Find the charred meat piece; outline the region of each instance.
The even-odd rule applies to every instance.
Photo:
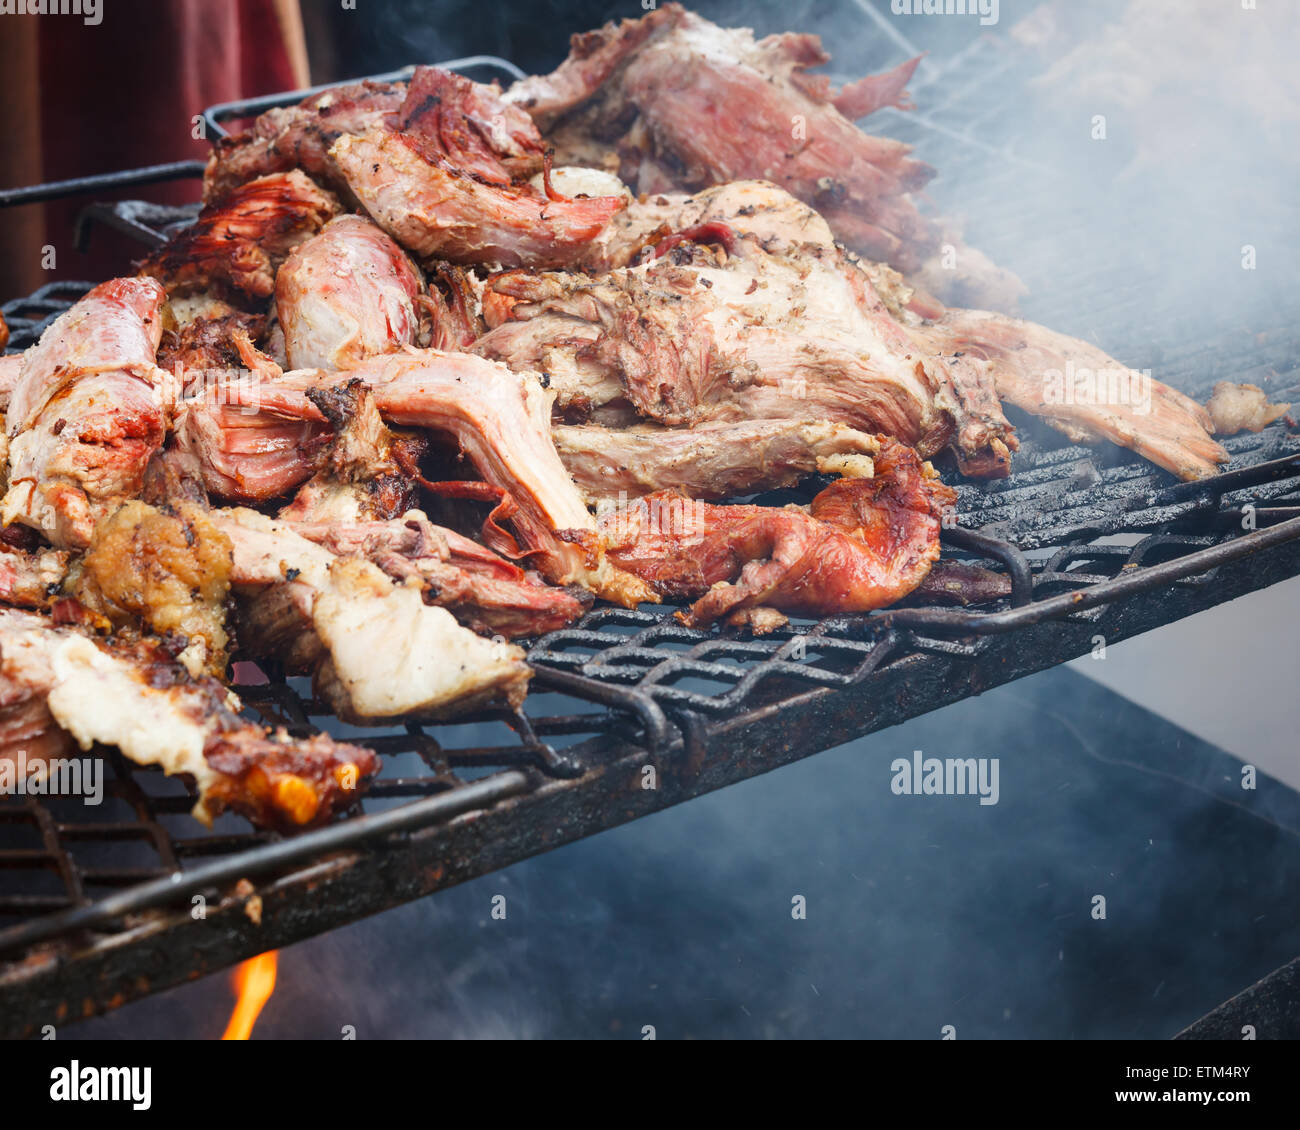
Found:
[[[423,66],[416,68],[397,116],[397,129],[412,138],[418,151],[430,161],[441,159],[450,166],[483,183],[507,186],[527,179],[543,169],[546,146],[528,112],[503,100],[497,84],[484,85],[437,67]]]
[[[266,319],[257,316],[236,312],[212,317],[197,317],[177,329],[164,331],[157,357],[158,364],[173,375],[176,387],[186,396],[200,396],[207,385],[238,378],[240,374],[255,374],[262,379],[274,379],[281,374],[280,366],[256,346],[254,339],[262,333]]]
[[[337,87],[309,97],[296,107],[274,108],[261,115],[248,131],[216,141],[204,178],[204,201],[210,203],[220,200],[248,181],[297,168],[305,171],[322,184],[337,188],[343,187],[328,157],[329,148],[340,135],[396,123],[396,116],[407,94],[403,84],[364,83]]]
[[[344,718],[352,722],[445,717],[501,701],[517,706],[524,696],[530,672],[518,648],[484,639],[459,625],[447,610],[425,604],[421,583],[415,579],[397,581],[360,556],[340,557],[297,533],[291,526],[246,509],[212,512],[234,547],[233,580],[242,603],[240,641],[254,655],[273,654],[293,670],[312,674],[317,691]]]
[[[384,424],[368,387],[359,378],[346,383],[307,389],[306,396],[327,420],[333,433],[324,467],[298,491],[291,503],[279,515],[290,522],[355,522],[396,518],[416,506],[418,487],[409,470],[416,467],[428,443],[421,434],[396,434]]]
[[[202,468],[193,456],[174,448],[169,448],[157,453],[147,466],[141,500],[159,509],[172,509],[181,503],[186,503],[207,511],[210,501],[203,477]]]
[[[941,559],[935,562],[928,574],[909,599],[909,603],[924,605],[947,605],[965,607],[988,603],[1010,596],[1012,589],[1010,578],[1004,574],[979,566]]]
[[[472,270],[451,264],[439,262],[431,266],[426,308],[431,318],[429,346],[438,350],[459,351],[467,350],[485,330],[479,309],[479,283]]]
[[[789,33],[756,41],[749,29],[724,29],[671,3],[646,16],[575,37],[569,59],[552,75],[523,79],[508,90],[506,98],[528,109],[556,145],[558,163],[573,164],[617,146],[621,177],[639,192],[691,191],[728,181],[765,176],[825,213],[842,240],[865,254],[909,270],[919,265],[937,243],[937,233],[918,213],[908,194],[928,182],[934,171],[910,156],[910,146],[862,133],[851,121],[887,104],[901,105],[916,59],[888,75],[872,77],[833,93],[826,78],[806,71],[829,60],[816,36]]]
[[[47,772],[49,758],[67,753],[75,743],[87,751],[97,744],[116,746],[129,760],[193,778],[200,796],[192,814],[207,825],[226,808],[237,811],[259,826],[290,832],[317,826],[354,805],[380,764],[372,751],[335,742],[324,735],[304,741],[248,722],[237,715],[239,701],[212,678],[194,678],[154,641],[99,641],[76,628],[58,625],[43,615],[0,609],[0,757],[31,772]]]
[[[119,501],[139,495],[148,459],[162,446],[174,394],[166,373],[154,363],[162,329],[163,289],[155,280],[115,279],[93,289],[53,323],[24,358],[22,371],[11,397],[7,419],[10,442],[8,489],[0,508],[4,523],[18,522],[43,532],[57,547],[87,546],[97,519]]]
[[[652,424],[610,429],[599,425],[557,425],[551,430],[562,461],[590,504],[634,498],[662,490],[675,490],[695,499],[722,499],[794,484],[809,473],[853,473],[870,477],[878,444],[874,436],[840,424],[811,420],[763,420],[705,423],[693,428],[666,428]]]
[[[382,231],[360,216],[341,216],[292,251],[279,270],[276,281],[276,310],[284,336],[288,365],[292,368],[346,369],[365,358],[420,343],[420,312],[425,302],[422,278],[399,247]]]
[[[371,218],[409,251],[421,258],[439,258],[458,263],[558,267],[576,262],[625,203],[623,196],[556,200],[528,184],[505,186],[479,181],[440,157],[428,158],[413,137],[374,130],[361,135],[340,137],[330,152],[352,191]]]
[[[943,510],[955,502],[955,493],[941,483],[910,448],[882,438],[874,479],[841,479],[815,497],[808,511],[795,507],[717,506],[665,491],[608,513],[602,520],[602,530],[614,562],[652,583],[663,595],[698,599],[680,617],[689,624],[703,625],[750,607],[813,615],[868,611],[900,600],[920,584],[939,555],[939,533]]]
[[[203,508],[183,500],[164,510],[133,499],[100,521],[88,550],[74,568],[67,588],[86,609],[105,619],[113,628],[134,627],[160,637],[175,637],[184,643],[178,659],[192,673],[222,677],[226,670],[229,639],[225,621],[225,603],[229,593],[232,553],[229,539],[214,525]]]
[[[16,608],[47,609],[59,596],[71,556],[67,551],[33,547],[27,548],[0,543],[0,604]]]
[[[161,280],[171,297],[210,293],[236,301],[269,299],[274,292],[276,270],[296,246],[318,232],[340,210],[337,200],[297,169],[252,180],[205,207],[194,224],[173,237],[142,264],[140,274]]]

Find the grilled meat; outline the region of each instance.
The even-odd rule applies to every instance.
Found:
[[[666,193],[644,196],[632,202],[608,227],[587,253],[579,267],[593,274],[631,265],[652,250],[656,257],[683,241],[682,233],[692,233],[696,237],[713,233],[714,240],[749,235],[766,250],[776,253],[793,253],[808,243],[831,249],[836,241],[823,215],[767,180],[745,180],[711,187],[692,194]]]
[[[894,602],[916,589],[939,554],[939,533],[943,510],[955,503],[955,496],[909,448],[882,438],[874,479],[841,479],[815,497],[807,512],[797,507],[721,506],[690,500],[672,492],[661,492],[605,514],[601,527],[613,561],[648,581],[663,595],[698,599],[680,616],[687,624],[707,624],[745,609],[769,609],[814,615],[871,610]]]
[[[147,468],[141,500],[159,509],[171,509],[182,503],[192,504],[203,510],[208,509],[210,500],[203,479],[202,468],[194,457],[175,448],[167,448],[153,456]]]
[[[1206,408],[1212,420],[1214,433],[1222,435],[1230,435],[1245,430],[1257,432],[1285,415],[1291,408],[1290,403],[1270,404],[1266,393],[1258,386],[1251,384],[1236,384],[1229,382],[1217,382]]]
[[[18,608],[45,609],[57,598],[66,575],[71,554],[63,550],[18,547],[0,543],[0,605]]]
[[[406,95],[405,85],[368,82],[334,88],[311,96],[295,107],[271,109],[259,117],[248,131],[216,141],[204,178],[204,202],[217,202],[248,181],[273,174],[301,168],[320,183],[337,189],[344,186],[328,158],[329,148],[339,136],[393,123]]]
[[[951,352],[942,355],[910,333],[881,298],[867,269],[830,242],[791,243],[770,234],[764,247],[758,236],[705,226],[696,237],[715,236],[730,248],[715,252],[689,242],[679,243],[655,260],[595,277],[573,273],[505,273],[489,280],[482,301],[490,331],[473,346],[475,353],[549,374],[561,411],[596,409],[627,401],[638,415],[675,427],[715,420],[815,418],[894,435],[929,457],[950,443],[967,474],[1007,474],[1015,434],[1001,413],[986,367]],[[756,195],[783,196],[771,186],[757,186]]]
[[[324,735],[304,741],[251,724],[238,716],[239,701],[212,678],[194,678],[154,641],[98,641],[84,632],[33,613],[0,608],[0,757],[17,762],[21,752],[29,771],[43,772],[43,763],[70,750],[73,741],[86,751],[96,744],[116,746],[129,760],[193,778],[200,795],[193,815],[208,824],[226,808],[239,812],[260,826],[293,831],[315,826],[354,804],[379,764],[372,751],[335,742]]]
[[[479,281],[471,269],[441,262],[431,265],[426,309],[431,319],[429,347],[450,351],[465,351],[485,330],[479,310]]]
[[[279,513],[282,518],[296,522],[353,522],[396,518],[416,506],[416,483],[411,474],[427,444],[423,436],[410,434],[397,435],[384,424],[368,387],[358,378],[347,383],[307,389],[306,396],[327,420],[333,432],[323,468],[299,489],[292,502]]]
[[[486,640],[459,625],[447,610],[425,604],[419,580],[397,582],[361,556],[340,557],[295,532],[291,526],[249,510],[213,511],[213,519],[230,539],[235,551],[232,578],[243,603],[240,645],[277,656],[292,669],[312,673],[318,693],[344,718],[352,721],[443,717],[498,701],[516,704],[522,700],[530,673],[518,648]]]
[[[498,87],[480,85],[437,68],[418,68],[398,113],[367,128],[341,134],[329,149],[329,160],[373,219],[407,249],[423,258],[435,257],[455,262],[557,266],[573,262],[625,203],[622,196],[570,199],[554,191],[546,179],[539,189],[527,179],[543,168],[545,147],[527,113],[502,101]]]
[[[793,615],[868,611],[912,595],[966,605],[1004,597],[1007,579],[968,565],[937,562],[941,519],[956,499],[924,459],[950,447],[967,475],[1005,475],[1017,440],[998,399],[1041,416],[1076,440],[1114,439],[1188,479],[1211,474],[1225,455],[1208,432],[1263,427],[1283,411],[1252,386],[1220,386],[1210,411],[1079,341],[999,315],[946,307],[885,264],[924,276],[941,233],[910,198],[931,174],[902,144],[866,136],[849,121],[905,100],[915,62],[838,90],[808,69],[828,59],[815,37],[725,31],[672,5],[575,40],[573,56],[554,74],[501,91],[434,68],[418,68],[409,85],[362,84],[315,95],[215,147],[199,222],[150,257],[140,276],[99,286],[53,325],[26,358],[0,361],[0,398],[10,444],[0,564],[0,729],[0,756],[40,774],[51,756],[98,742],[197,782],[200,820],[230,807],[271,828],[312,827],[350,804],[378,763],[371,752],[252,727],[217,680],[232,657],[269,658],[312,678],[317,696],[352,723],[437,719],[524,698],[531,670],[509,638],[539,635],[573,622],[597,595],[628,606],[667,597],[693,601],[682,620],[769,633]],[[418,505],[421,493],[493,504],[479,542],[433,524]],[[813,472],[842,474],[806,507],[723,506],[710,501],[787,485]],[[453,437],[481,481],[428,482],[430,432]],[[209,507],[216,500],[281,505],[279,515]],[[556,171],[540,124],[565,160],[595,168]],[[979,286],[996,270],[967,251]]]
[[[39,343],[25,355],[21,375],[12,393],[7,419],[10,442],[8,489],[0,508],[5,525],[16,521],[41,531],[58,547],[83,547],[89,543],[97,518],[123,500],[139,495],[147,462],[162,445],[173,396],[167,376],[154,362],[162,330],[163,288],[153,279],[116,279],[95,288],[47,328]]]
[[[498,503],[483,532],[491,545],[507,555],[528,556],[548,580],[560,585],[575,583],[618,603],[633,604],[649,596],[645,585],[605,561],[593,519],[559,459],[550,432],[551,397],[534,374],[521,374],[468,354],[415,350],[372,358],[339,375],[304,370],[247,390],[228,389],[215,405],[210,398],[189,429],[201,432],[189,448],[200,457],[215,495],[212,479],[228,479],[216,460],[233,445],[243,445],[240,432],[269,432],[276,446],[254,481],[244,477],[240,490],[258,485],[277,492],[287,482],[301,483],[317,469],[304,452],[305,436],[284,430],[290,419],[314,428],[327,444],[327,418],[310,395],[359,380],[369,387],[382,418],[394,425],[450,433],[486,482],[488,491],[475,494]],[[509,519],[520,544],[498,524]],[[242,407],[252,408],[254,415],[242,415]]]
[[[340,209],[336,199],[296,168],[247,182],[205,207],[194,224],[170,240],[141,265],[140,274],[161,280],[170,296],[206,295],[240,301],[269,299],[274,292],[276,270],[295,247],[318,232]]]
[[[420,312],[425,302],[422,278],[399,247],[377,227],[359,216],[341,216],[328,223],[319,234],[298,246],[279,269],[276,281],[276,311],[284,336],[288,365],[292,368],[345,369],[369,356],[395,351],[405,345],[421,344]]]
[[[400,131],[418,141],[422,150],[483,181],[504,184],[527,178],[543,166],[544,145],[528,113],[503,101],[498,89],[434,67],[417,67],[409,85],[368,82],[338,87],[309,97],[295,107],[272,109],[261,115],[247,132],[217,141],[205,175],[205,200],[214,202],[254,178],[299,167],[320,183],[346,193],[346,183],[328,152],[338,137],[376,131]]]
[[[225,620],[225,604],[229,591],[232,552],[229,539],[214,525],[202,507],[182,500],[164,510],[133,499],[100,521],[90,547],[74,568],[67,590],[86,608],[116,628],[131,626],[161,637],[173,636],[185,642],[178,659],[194,674],[225,675],[229,640]]]
[[[75,748],[73,739],[53,718],[47,702],[48,694],[54,683],[52,652],[57,639],[52,623],[47,617],[10,608],[0,609],[0,764],[8,763],[12,774],[24,773],[26,779],[46,772],[46,762]]]
[[[1134,450],[1183,478],[1205,477],[1226,457],[1209,435],[1210,420],[1200,405],[1144,374],[1137,374],[1088,344],[1003,315],[952,309],[907,287],[890,268],[853,259],[835,246],[820,221],[773,186],[753,183],[666,203],[665,213],[714,250],[689,241],[660,240],[657,258],[601,275],[508,272],[488,279],[481,301],[490,330],[473,345],[474,352],[549,375],[561,413],[587,415],[600,423],[625,423],[629,412],[674,426],[717,420],[811,416],[893,434],[928,457],[948,443],[968,476],[1006,475],[1016,441],[998,400],[1041,416],[1080,442],[1107,439]],[[1100,375],[1126,390],[1123,396],[1063,390],[1073,375]]]
[[[482,634],[515,637],[540,635],[567,625],[580,616],[589,603],[568,591],[548,586],[532,575],[483,546],[451,530],[432,525],[420,511],[414,510],[393,521],[291,523],[294,531],[341,556],[361,556],[373,562],[397,582],[413,577],[422,586],[425,602],[449,609],[459,622]]]
[[[853,123],[884,106],[911,108],[904,90],[919,60],[913,59],[884,74],[866,77],[833,92],[827,77],[807,70],[829,60],[817,36],[789,33],[755,41],[749,29],[725,29],[669,3],[647,16],[574,37],[570,57],[552,75],[528,77],[509,88],[506,98],[529,109],[556,148],[556,162],[616,169],[639,194],[670,193],[756,177],[772,180],[825,215],[840,240],[855,251],[918,276],[953,302],[1011,309],[1025,288],[1019,279],[964,244],[955,228],[921,215],[911,196],[929,180],[934,170],[914,159],[907,144],[865,134]],[[956,250],[956,267],[937,256],[943,244]]]
[[[662,490],[674,490],[694,499],[721,499],[794,484],[809,472],[842,473],[871,477],[872,457],[879,447],[875,437],[840,424],[814,420],[713,421],[693,428],[666,428],[653,424],[611,429],[597,425],[557,425],[551,428],[558,452],[570,474],[590,505],[632,498]]]
[[[476,83],[463,76],[436,67],[424,66],[416,68],[397,116],[396,128],[413,140],[419,152],[430,161],[439,161],[481,182],[504,187],[526,180],[543,169],[546,147],[529,113],[503,100],[499,86]]]
[[[929,572],[909,599],[910,603],[949,605],[964,607],[992,602],[1011,594],[1011,580],[1006,575],[978,566],[940,559],[934,562]]]
[[[576,583],[619,603],[632,604],[643,598],[644,587],[605,562],[592,518],[557,455],[549,429],[551,397],[534,376],[519,374],[469,355],[422,351],[399,357],[376,358],[354,371],[373,387],[376,404],[386,420],[403,426],[430,428],[452,434],[485,481],[502,492],[508,515],[529,558],[548,579],[558,584]],[[497,537],[496,549],[518,553],[507,539]]]
[[[0,413],[7,413],[12,395],[21,375],[24,362],[24,354],[14,354],[0,357]]]
[[[196,461],[205,487],[217,500],[246,503],[282,498],[312,477],[324,462],[331,440],[331,431],[318,410],[312,409],[304,417],[302,384],[284,379],[274,364],[268,374],[261,367],[215,375],[178,405],[173,434],[178,449]]]
[[[204,384],[248,371],[269,379],[279,374],[279,366],[256,346],[254,340],[262,331],[266,319],[239,312],[211,316],[199,316],[163,333],[157,356],[158,365],[174,375],[176,387],[188,395],[198,395]]]
[[[443,158],[428,159],[416,140],[402,134],[374,131],[361,135],[340,137],[329,152],[368,215],[402,245],[421,258],[439,258],[459,263],[559,267],[579,260],[613,215],[624,207],[623,196],[555,201],[530,185],[504,186],[486,183],[465,174]]]
[[[1104,439],[1132,450],[1186,481],[1213,476],[1229,456],[1212,437],[1213,423],[1208,412],[1194,400],[1143,373],[1129,369],[1090,344],[1030,323],[990,312],[953,310],[916,332],[947,352],[987,361],[1000,399],[1041,418],[1075,442],[1094,443]]]
[[[863,253],[905,269],[913,269],[935,248],[938,238],[908,197],[934,174],[900,142],[865,135],[851,121],[887,104],[899,104],[916,59],[888,75],[869,78],[833,94],[826,78],[806,71],[829,60],[816,36],[786,33],[755,42],[749,29],[722,29],[672,3],[650,14],[574,38],[571,56],[553,75],[523,79],[508,90],[506,98],[528,109],[554,142],[560,164],[582,164],[582,158],[617,147],[621,177],[638,191],[695,190],[722,182],[765,176],[822,211],[844,241]]]

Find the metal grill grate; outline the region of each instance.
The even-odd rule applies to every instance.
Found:
[[[4,303],[0,310],[10,331],[10,338],[6,349],[6,353],[18,353],[35,344],[48,325],[92,288],[94,284],[75,281],[56,281],[43,286],[29,296]]]
[[[1282,425],[1227,441],[1233,460],[1228,473],[1208,483],[1181,484],[1124,452],[1071,446],[1033,421],[1020,421],[1025,442],[1007,481],[958,486],[961,529],[945,534],[945,555],[997,568],[1011,578],[1013,596],[977,611],[918,608],[792,624],[764,638],[685,628],[665,609],[602,609],[533,643],[534,689],[521,712],[479,715],[454,724],[359,730],[331,719],[303,682],[245,664],[240,692],[251,715],[305,736],[319,728],[374,747],[386,767],[352,818],[290,841],[255,831],[229,816],[207,834],[187,815],[194,799],[183,784],[104,752],[111,779],[100,810],[71,799],[7,798],[0,807],[0,1030],[11,1035],[96,1012],[827,748],[1087,652],[1096,634],[1117,641],[1300,573],[1300,437]],[[1300,399],[1271,377],[1290,368],[1300,335],[1285,323],[1223,363],[1204,334],[1169,345],[1162,356],[1161,377],[1203,396],[1207,379],[1255,380],[1283,399]],[[930,81],[918,93],[922,114],[896,120],[941,142],[944,174],[988,185],[988,155],[1006,156],[979,131],[999,116],[960,119],[968,102]],[[17,349],[25,346],[90,284],[59,282],[3,307]],[[128,226],[144,242],[163,237],[166,223],[184,222],[135,202],[95,208],[94,219]],[[944,73],[983,83],[1011,63],[987,45],[968,52]],[[265,107],[260,104],[215,108],[214,125]],[[659,771],[655,790],[641,787],[646,764]],[[1242,529],[1247,506],[1258,530]]]

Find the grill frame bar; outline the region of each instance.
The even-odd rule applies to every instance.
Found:
[[[1027,442],[1006,494],[1040,474],[1048,491],[1087,467],[1100,479],[1096,502],[1069,507],[1055,527],[1022,501],[1006,504],[968,484],[959,489],[959,513],[973,525],[944,533],[948,551],[994,563],[1013,579],[1013,596],[994,612],[907,608],[795,627],[766,643],[679,628],[658,614],[601,610],[532,646],[535,686],[605,708],[606,715],[541,719],[540,724],[595,735],[561,751],[548,744],[527,715],[510,720],[521,742],[515,752],[443,750],[433,726],[377,739],[419,751],[433,775],[384,781],[390,799],[414,795],[417,800],[288,841],[266,841],[214,863],[184,866],[197,855],[151,820],[163,866],[136,884],[125,870],[118,893],[88,902],[80,868],[58,845],[62,825],[47,812],[38,821],[45,844],[77,905],[0,930],[0,1032],[28,1036],[41,1024],[91,1015],[276,946],[281,946],[798,759],[1088,652],[1098,633],[1113,643],[1300,573],[1300,524],[1296,505],[1257,507],[1258,531],[1239,537],[1243,504],[1300,499],[1300,441],[1275,426],[1261,438],[1228,444],[1239,457],[1231,471],[1207,483],[1169,485],[1168,477],[1123,454]],[[652,680],[628,645],[603,646],[626,663],[573,660],[556,645],[567,634],[630,626],[639,635],[687,648],[682,659],[656,645]],[[729,697],[677,689],[678,677],[732,676],[708,655],[718,647],[768,666]],[[0,207],[145,181],[159,167],[0,193]],[[309,731],[315,707],[287,683],[271,683],[260,706]],[[209,127],[302,99],[302,91],[210,108]],[[54,292],[90,284],[54,283],[4,309],[48,302],[49,312],[23,326],[30,335],[58,314]],[[148,224],[110,204],[94,216],[147,240]],[[797,641],[851,664],[848,672],[791,659]],[[475,759],[499,771],[472,781],[455,776],[448,759],[473,766]],[[1097,536],[1123,533],[1143,539],[1129,549],[1091,545]],[[1075,558],[1119,564],[1100,573],[1071,571]],[[194,919],[186,901],[199,894],[210,902],[206,918]],[[1140,558],[1182,548],[1193,552],[1149,566]],[[661,787],[641,789],[641,769],[655,764]],[[252,897],[261,900],[261,925],[247,916]],[[157,800],[138,789],[135,803],[150,811]],[[127,783],[142,775],[115,757]],[[1034,588],[1074,590],[1035,600]],[[177,796],[164,807],[180,813],[189,802]],[[1053,549],[1046,563],[1027,555]],[[478,56],[463,65],[503,62]],[[1139,599],[1159,587],[1159,600]]]

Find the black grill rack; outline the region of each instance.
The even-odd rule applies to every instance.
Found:
[[[945,555],[1000,570],[1010,579],[1010,597],[976,610],[912,607],[792,624],[764,638],[684,628],[667,608],[602,609],[531,644],[534,688],[522,711],[481,714],[452,724],[359,730],[333,720],[303,681],[245,664],[239,691],[251,715],[304,736],[321,729],[375,748],[385,759],[385,770],[352,818],[293,839],[280,839],[227,816],[207,833],[187,814],[195,799],[183,784],[103,750],[108,780],[104,806],[90,809],[75,798],[5,798],[0,808],[0,1035],[29,1035],[134,999],[778,766],[1061,662],[1188,615],[1300,573],[1300,438],[1286,424],[1228,439],[1231,467],[1211,482],[1184,484],[1121,451],[1070,446],[1029,420],[1012,477],[997,483],[958,485],[959,529],[944,532]],[[1226,367],[1210,343],[1186,344],[1160,375],[1201,396],[1208,377],[1264,383],[1277,398],[1300,400],[1300,388],[1279,388],[1275,373],[1290,368],[1300,335],[1285,323]],[[3,308],[20,349],[90,284],[56,283]],[[140,206],[126,213],[144,243],[166,234],[150,222],[184,222]],[[214,124],[266,108],[260,101],[214,111]],[[121,204],[91,213],[111,223]]]

